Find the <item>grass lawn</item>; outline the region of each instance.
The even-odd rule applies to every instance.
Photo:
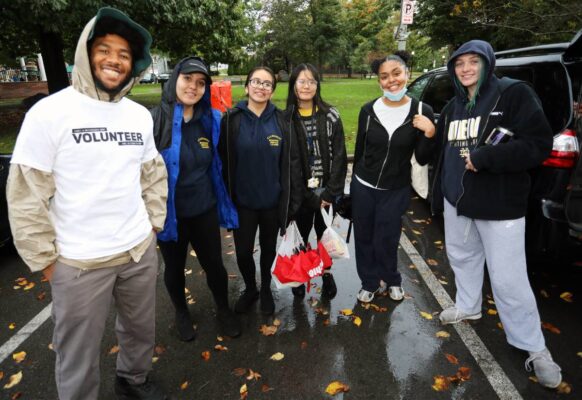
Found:
[[[330,79],[323,82],[322,87],[322,95],[324,99],[338,109],[343,122],[347,149],[348,153],[353,153],[354,149],[358,115],[360,109],[363,104],[381,95],[376,80],[344,79]],[[133,88],[130,95],[131,99],[149,108],[159,104],[161,96],[161,86],[157,84],[142,84]],[[14,146],[16,134],[19,128],[18,122],[2,125],[0,132],[0,153],[11,153]],[[21,113],[19,109],[19,100],[2,100],[0,104],[0,119],[7,114]],[[288,90],[288,83],[279,83],[272,101],[280,108],[284,108]],[[245,98],[244,87],[239,84],[233,84],[233,105]]]

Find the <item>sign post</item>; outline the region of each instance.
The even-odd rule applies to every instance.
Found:
[[[398,42],[398,50],[406,50],[406,41],[408,36],[407,29],[407,25],[411,25],[413,22],[414,9],[415,5],[415,1],[411,0],[401,0],[401,18],[399,26],[396,33],[396,38]]]

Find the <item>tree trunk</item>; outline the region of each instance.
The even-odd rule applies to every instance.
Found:
[[[63,43],[59,33],[51,32],[44,32],[41,27],[39,30],[39,43],[47,77],[48,88],[50,94],[57,92],[69,86],[69,79],[67,74],[63,51]]]

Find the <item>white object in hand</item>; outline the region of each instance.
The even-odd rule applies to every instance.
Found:
[[[315,188],[319,187],[319,179],[315,177],[313,177],[308,180],[308,188],[312,189]]]

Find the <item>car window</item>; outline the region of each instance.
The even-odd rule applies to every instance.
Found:
[[[532,84],[541,101],[546,116],[554,133],[558,133],[565,128],[571,116],[571,103],[569,81],[565,70],[562,64],[558,63],[539,63],[522,66],[503,66],[496,69],[497,76],[505,76],[526,81]]]
[[[425,91],[422,100],[431,106],[435,114],[439,114],[443,108],[452,97],[454,97],[454,92],[451,80],[447,73],[443,73],[435,76],[435,77]]]
[[[567,67],[570,78],[572,82],[573,103],[574,115],[573,127],[580,137],[582,137],[582,62],[578,62],[567,65]]]
[[[425,88],[431,79],[432,75],[425,75],[427,76],[422,76],[417,79],[408,86],[407,94],[415,99],[420,100],[423,92]]]

